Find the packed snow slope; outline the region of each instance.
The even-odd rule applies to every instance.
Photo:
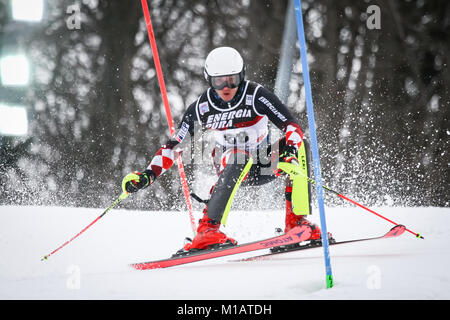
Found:
[[[378,240],[330,247],[332,269],[335,282],[334,288],[326,290],[323,249],[319,248],[281,255],[271,260],[239,262],[234,260],[256,254],[248,253],[164,269],[140,271],[132,269],[128,264],[168,257],[182,246],[184,237],[192,235],[187,212],[151,212],[120,210],[112,210],[79,237],[45,261],[40,259],[71,238],[101,214],[103,210],[81,208],[0,206],[0,299],[203,299],[402,299],[450,299],[450,265],[450,208],[405,208],[383,207],[374,210],[424,236],[425,240],[417,239],[407,231],[399,238]],[[356,207],[340,208],[326,208],[328,229],[338,241],[355,238],[382,235],[394,225],[368,212]],[[283,227],[284,216],[282,210],[272,211],[231,211],[227,226],[221,229],[241,243],[273,236],[275,227]],[[319,223],[319,217],[316,212],[310,220]],[[196,212],[197,219],[201,212]]]

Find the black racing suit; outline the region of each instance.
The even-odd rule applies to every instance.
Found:
[[[233,188],[249,158],[253,159],[253,164],[245,179],[244,183],[248,185],[260,185],[273,180],[277,175],[273,169],[278,159],[287,145],[297,148],[302,144],[303,136],[300,127],[287,108],[275,95],[257,83],[243,80],[235,96],[230,102],[223,101],[212,88],[207,89],[196,101],[189,106],[183,117],[178,130],[168,142],[160,148],[152,160],[147,169],[153,171],[155,179],[170,168],[188,136],[197,140],[197,134],[211,134],[216,147],[213,151],[214,163],[218,172],[219,178],[212,190],[207,213],[209,218],[217,221],[221,220],[225,206],[229,200]],[[269,134],[268,121],[271,121],[274,125],[285,133],[285,137],[271,146],[269,140]]]

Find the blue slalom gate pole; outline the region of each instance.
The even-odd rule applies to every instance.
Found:
[[[316,191],[320,216],[322,239],[322,244],[324,252],[326,275],[326,282],[327,288],[331,288],[333,285],[332,269],[331,268],[329,248],[328,235],[326,224],[323,194],[323,186],[321,177],[319,153],[316,133],[312,95],[307,58],[307,54],[305,36],[302,13],[301,2],[300,0],[294,0],[294,3],[296,18],[302,68],[302,71],[305,89],[307,114],[310,131],[310,141],[311,145],[316,185]]]

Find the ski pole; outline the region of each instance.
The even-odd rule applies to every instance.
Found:
[[[322,184],[322,188],[329,192],[333,193],[343,199],[348,201],[357,206],[372,213],[381,218],[395,225],[399,224],[395,222],[370,209],[359,203],[330,188]],[[295,166],[289,163],[280,163],[276,166],[289,174],[297,175],[298,176],[299,174],[306,178],[310,183],[316,184],[315,180],[309,177],[300,170],[296,170]],[[424,237],[418,233],[416,233],[406,228],[405,230],[412,234],[416,236],[416,238],[424,239]]]
[[[168,122],[170,133],[173,136],[175,132],[174,124],[169,104],[162,70],[156,43],[148,7],[147,0],[141,0],[143,10],[145,19],[150,43],[158,79]],[[177,160],[178,168],[182,187],[189,213],[190,221],[194,236],[196,233],[196,225],[193,214],[193,210],[192,203],[190,197],[189,188],[186,177],[181,157],[178,157]]]
[[[84,228],[82,230],[69,240],[64,243],[50,253],[41,258],[41,261],[46,260],[52,255],[64,247],[75,239],[83,233],[107,213],[112,209],[121,201],[127,197],[128,197],[129,193],[125,192],[123,192],[104,212],[88,225]]]
[[[348,201],[357,206],[372,213],[385,220],[395,225],[399,224],[395,222],[370,209],[359,203],[353,200],[334,190],[324,185],[323,188],[328,191],[335,194],[336,195],[343,199]],[[406,228],[405,230],[416,236],[416,238],[419,238],[424,239],[424,237],[418,233],[416,233]],[[307,176],[308,181],[314,184],[316,184],[314,180],[308,177]]]

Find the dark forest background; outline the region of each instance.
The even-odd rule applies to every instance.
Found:
[[[449,206],[450,75],[448,66],[450,54],[450,2],[445,0],[366,0],[302,0],[323,178],[326,185],[368,205]],[[33,64],[33,84],[22,98],[30,105],[30,135],[24,138],[2,137],[0,153],[0,204],[59,205],[93,207],[106,207],[119,195],[122,177],[131,171],[144,169],[169,133],[140,1],[106,0],[90,1],[63,0],[47,1],[45,21],[34,26],[22,43]],[[247,65],[247,78],[274,90],[288,1],[272,0],[213,1],[201,0],[180,1],[161,0],[148,3],[174,119],[177,124],[185,109],[208,86],[203,78],[203,62],[208,52],[218,46],[232,46],[241,52]],[[151,187],[125,202],[124,207],[146,209],[186,209],[175,165]],[[290,85],[288,106],[298,119],[307,137],[308,129],[298,49]],[[259,202],[261,207],[283,206],[281,181],[269,188],[252,191],[253,199],[267,199],[266,193],[275,190],[277,202]],[[366,23],[368,5],[377,5],[381,10],[381,29],[368,29]],[[69,28],[67,8],[75,4],[79,6],[80,29]],[[194,173],[205,166],[186,165],[191,191],[197,191],[203,181],[194,181]],[[5,0],[0,0],[0,33],[10,21]],[[327,205],[341,205],[341,200],[327,196]],[[250,204],[254,208],[253,202],[242,201],[240,208]],[[239,197],[244,200],[248,194],[243,190]]]

